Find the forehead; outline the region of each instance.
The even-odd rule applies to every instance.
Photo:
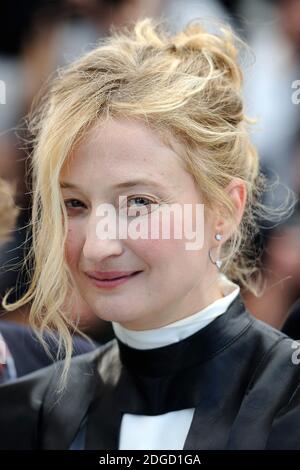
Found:
[[[63,169],[62,174],[84,182],[85,178],[89,179],[90,184],[95,180],[101,179],[102,184],[116,184],[129,177],[140,178],[153,178],[158,182],[169,185],[191,177],[185,170],[182,158],[169,146],[164,143],[158,134],[145,123],[141,121],[120,119],[110,119],[103,123],[99,123],[89,130],[84,138],[71,154]]]

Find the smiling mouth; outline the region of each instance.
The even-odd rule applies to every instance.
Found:
[[[98,279],[95,277],[88,275],[89,278],[93,283],[95,285],[98,287],[104,287],[102,288],[109,287],[115,287],[138,275],[138,274],[142,272],[143,271],[137,271],[129,275],[125,275],[108,279]]]
[[[116,277],[109,279],[103,279],[103,281],[109,282],[107,281],[112,281],[125,278],[132,277],[138,274],[143,271],[136,271],[136,272],[129,274],[131,275],[126,275],[118,277]]]

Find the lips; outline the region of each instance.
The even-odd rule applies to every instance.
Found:
[[[112,280],[121,279],[130,276],[139,272],[141,271],[115,271],[105,272],[87,271],[86,274],[90,277],[97,280],[102,281],[108,281]]]
[[[94,271],[92,276],[90,271],[86,274],[90,281],[95,287],[103,289],[113,289],[121,285],[130,281],[130,279],[134,278],[143,271],[132,271],[128,272],[124,275],[123,271],[121,276],[119,271],[117,277],[116,272],[112,273],[112,272],[104,274],[104,273],[99,274],[99,272],[95,273]],[[110,279],[107,279],[109,275]]]

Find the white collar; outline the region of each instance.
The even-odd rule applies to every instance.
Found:
[[[224,274],[220,273],[219,278],[220,286],[224,296],[218,299],[203,309],[192,315],[159,328],[148,330],[137,331],[126,329],[117,322],[111,322],[115,335],[124,343],[135,349],[149,349],[158,348],[173,343],[177,342],[191,335],[206,326],[216,318],[226,312],[227,308],[238,295],[240,291],[240,287],[228,279]]]

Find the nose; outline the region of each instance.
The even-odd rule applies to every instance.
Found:
[[[112,234],[111,232],[106,235],[99,236],[99,218],[95,215],[91,215],[87,224],[86,231],[85,241],[83,247],[82,253],[84,258],[89,261],[91,265],[96,265],[100,263],[108,257],[113,256],[117,256],[122,254],[124,249],[122,239],[120,240],[117,236],[112,238]],[[103,231],[100,233],[103,234]]]

